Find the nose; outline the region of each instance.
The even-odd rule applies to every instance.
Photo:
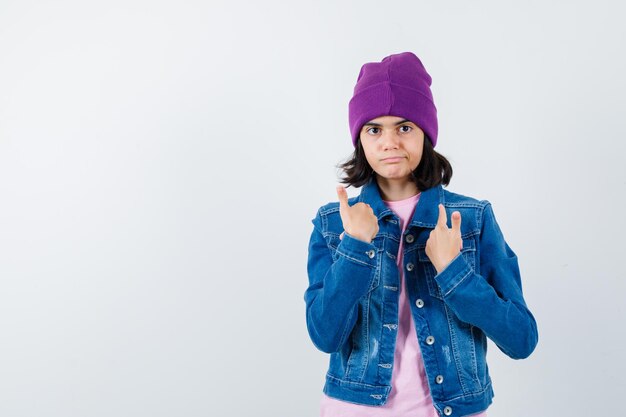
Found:
[[[399,145],[399,138],[395,130],[388,130],[390,131],[383,132],[381,136],[382,144],[384,150],[391,149],[397,149]]]

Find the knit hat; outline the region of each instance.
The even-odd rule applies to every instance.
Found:
[[[402,117],[409,120],[421,128],[430,139],[433,147],[436,145],[438,132],[437,113],[430,87],[432,80],[418,57],[409,51],[385,57],[381,62],[372,62],[364,64],[361,68],[354,90],[353,96],[349,103],[349,123],[353,144],[355,148],[362,126],[367,122],[378,117],[388,115]]]

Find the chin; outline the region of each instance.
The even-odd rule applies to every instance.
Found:
[[[397,180],[404,179],[408,179],[410,178],[410,174],[392,174],[382,175],[378,174],[382,177],[386,179],[392,179]]]

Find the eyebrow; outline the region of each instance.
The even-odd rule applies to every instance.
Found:
[[[378,127],[382,127],[382,124],[370,122],[366,123],[365,122],[364,126],[371,126]],[[408,122],[410,122],[410,120],[406,119],[404,119],[400,121],[396,123],[395,122],[395,126]]]

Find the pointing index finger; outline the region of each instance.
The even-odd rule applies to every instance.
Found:
[[[340,210],[344,210],[349,207],[347,193],[344,187],[340,185],[336,185],[336,189],[338,197],[339,198]]]
[[[439,215],[437,223],[438,226],[447,228],[447,215],[445,209],[445,208],[441,202],[438,206],[439,210]]]

